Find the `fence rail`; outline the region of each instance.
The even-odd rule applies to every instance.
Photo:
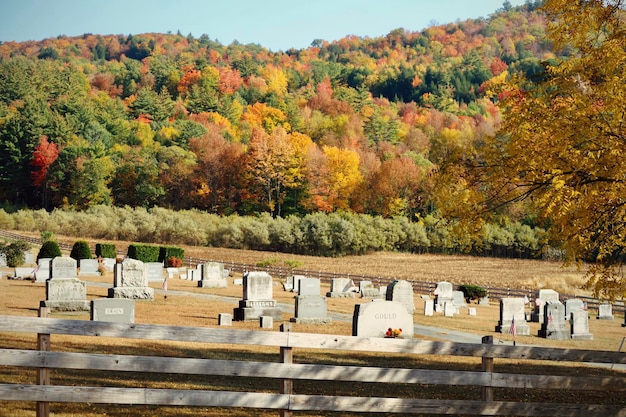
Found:
[[[329,283],[335,278],[350,278],[356,281],[363,280],[371,281],[378,285],[387,285],[394,281],[393,277],[374,276],[362,274],[341,274],[332,272],[268,266],[263,266],[226,260],[208,259],[193,257],[185,257],[186,264],[192,268],[207,262],[221,262],[231,271],[235,273],[244,273],[248,271],[265,271],[274,277],[282,279],[290,275],[300,275],[319,278],[321,282]],[[499,299],[506,297],[522,297],[526,296],[530,299],[534,298],[534,293],[531,289],[511,288],[487,287],[490,298]],[[412,284],[415,291],[425,294],[432,294],[438,283],[427,281],[408,280]],[[569,294],[559,294],[562,299],[578,298],[587,304],[588,308],[597,309],[598,305],[606,301],[591,297]],[[10,232],[0,230],[0,236],[9,239],[20,239],[35,244],[41,244],[41,239],[25,236]],[[613,301],[613,311],[626,314],[626,304],[622,301]],[[60,248],[66,251],[71,251],[72,245],[59,243]],[[118,250],[118,255],[125,256],[126,252]],[[96,248],[93,244],[91,249],[94,253]]]
[[[127,388],[99,386],[71,386],[51,385],[49,378],[42,377],[37,384],[0,384],[0,401],[36,401],[39,417],[47,416],[49,402],[185,406],[190,407],[229,407],[279,410],[282,416],[290,416],[293,411],[377,412],[409,414],[449,415],[602,416],[626,416],[626,405],[540,403],[493,400],[493,388],[507,388],[560,390],[609,391],[617,398],[623,398],[626,387],[626,376],[586,377],[505,373],[494,372],[493,359],[611,363],[626,364],[626,353],[506,345],[480,344],[437,342],[414,339],[390,339],[287,332],[276,332],[143,324],[132,324],[11,316],[0,316],[0,333],[38,333],[38,350],[0,349],[0,366],[38,368],[40,373],[54,369],[211,375],[280,379],[285,383],[280,393],[173,389]],[[50,351],[50,334],[153,340],[273,347],[281,348],[280,362],[262,362],[152,356],[143,356]],[[484,371],[458,371],[292,363],[292,349],[321,349],[335,354],[339,351],[358,351],[412,355],[442,355],[482,357]],[[359,396],[304,395],[293,392],[292,380],[391,383],[467,386],[477,386],[483,389],[482,397],[476,400],[395,398]]]

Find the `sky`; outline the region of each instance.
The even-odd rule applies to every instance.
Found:
[[[409,31],[419,31],[435,24],[444,24],[470,18],[488,17],[503,6],[504,0],[168,0],[3,0],[0,4],[0,42],[14,41],[41,40],[61,35],[78,36],[88,33],[106,35],[136,35],[149,32],[191,34],[197,38],[204,34],[226,46],[235,41],[244,44],[254,43],[274,51],[285,51],[291,48],[300,49],[308,47],[316,39],[334,41],[349,35],[373,38],[385,35],[395,29],[402,28]],[[525,0],[509,0],[512,6],[524,5]]]

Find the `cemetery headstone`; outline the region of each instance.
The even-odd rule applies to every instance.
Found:
[[[260,316],[259,320],[261,329],[262,328],[269,328],[269,329],[273,328],[273,317],[271,316]]]
[[[462,308],[467,306],[465,298],[463,291],[453,291],[452,293],[454,306],[458,308]]]
[[[437,283],[436,289],[434,290],[435,300],[434,302],[435,312],[442,312],[444,309],[444,304],[449,301],[452,302],[453,300],[453,286],[450,282],[442,281]]]
[[[571,338],[578,340],[593,340],[593,335],[589,331],[589,325],[588,321],[589,319],[587,310],[578,309],[571,312]]]
[[[526,321],[525,312],[525,307],[524,299],[520,297],[508,297],[500,299],[500,319],[495,329],[496,332],[505,333],[509,333],[511,328],[512,322],[514,319],[516,332],[519,335],[530,335],[530,328]]]
[[[433,300],[429,298],[424,300],[424,315],[427,316],[433,316],[434,314],[434,300]]]
[[[162,282],[164,279],[164,268],[162,263],[158,262],[145,262],[144,265],[147,282]]]
[[[107,271],[113,271],[115,265],[117,261],[116,259],[112,258],[103,258],[102,260],[102,264]]]
[[[31,264],[35,263],[36,258],[34,254],[31,252],[25,252],[24,254],[25,260],[25,264]]]
[[[135,323],[135,301],[131,299],[109,298],[102,298],[100,299],[95,299],[91,301],[91,320],[96,321],[101,321],[121,323]]]
[[[327,302],[326,298],[320,295],[320,280],[316,278],[309,278],[303,277],[298,280],[299,285],[298,294],[295,299],[295,317],[290,319],[291,322],[311,324],[321,324],[330,323],[331,319],[327,315]]]
[[[407,310],[409,314],[413,314],[415,309],[413,287],[411,283],[405,280],[395,280],[391,283],[387,287],[386,301],[395,301],[399,302],[404,305]]]
[[[565,320],[565,306],[559,301],[548,301],[544,306],[544,319],[541,328],[538,333],[539,337],[555,340],[568,340],[571,336],[570,322]]]
[[[409,313],[404,305],[395,301],[375,300],[369,303],[355,305],[353,317],[352,336],[369,337],[384,337],[388,329],[402,329],[402,333],[398,336],[401,338],[412,338],[414,334],[413,325],[413,315]]]
[[[44,282],[50,278],[50,269],[52,258],[40,258],[37,263],[37,267],[34,273],[34,277],[36,282]]]
[[[168,279],[174,279],[178,274],[180,277],[180,272],[179,268],[173,267],[167,267],[166,270],[168,277]]]
[[[458,312],[458,308],[454,305],[454,302],[448,301],[444,303],[444,316],[447,317],[453,317],[455,313],[457,313]]]
[[[218,318],[218,325],[221,326],[232,326],[232,314],[228,313],[219,313]]]
[[[7,261],[6,254],[4,253],[0,253],[0,267],[7,267]]]
[[[363,280],[359,282],[359,291],[362,298],[366,298],[377,299],[381,298],[380,290],[373,285],[372,281],[368,280]]]
[[[108,298],[120,298],[154,300],[154,289],[149,287],[146,272],[145,264],[141,261],[129,258],[120,263],[115,264],[114,273],[114,286],[108,290]]]
[[[46,281],[46,300],[41,302],[41,306],[50,308],[53,311],[90,311],[90,304],[86,298],[86,283],[77,278],[77,263],[75,259],[68,257],[54,257],[51,262],[51,278]]]
[[[267,272],[257,271],[251,271],[243,274],[243,299],[239,301],[239,307],[235,308],[233,315],[234,319],[238,321],[247,321],[258,320],[262,316],[270,316],[277,320],[282,320],[282,313],[275,300],[273,300],[273,279]]]
[[[477,315],[477,311],[475,307],[471,307],[469,308],[468,309],[468,315],[475,316]]]
[[[612,311],[612,305],[608,303],[598,304],[598,312],[597,319],[604,320],[613,320],[614,318]]]
[[[224,264],[219,262],[208,262],[201,265],[201,278],[198,282],[198,287],[207,288],[225,288],[228,286],[226,276],[228,276],[224,274]]]
[[[358,291],[358,287],[355,286],[353,280],[349,278],[333,278],[331,281],[331,286],[330,291],[325,296],[333,298],[350,297],[354,297]]]
[[[33,277],[35,273],[35,269],[31,267],[15,267],[14,270],[14,274],[13,278],[16,279],[24,279],[28,278]]]
[[[554,290],[550,289],[541,289],[535,292],[535,298],[534,309],[531,315],[531,321],[541,323],[543,323],[544,313],[544,305],[548,302],[552,302],[559,301],[559,293]]]
[[[294,286],[294,276],[292,275],[285,277],[285,280],[283,284],[283,289],[286,291],[294,291],[295,287]]]
[[[566,319],[571,319],[571,315],[574,311],[583,310],[584,310],[584,303],[581,299],[573,298],[574,299],[569,299],[565,300],[565,307]]]
[[[79,263],[79,271],[78,276],[100,276],[99,268],[99,264],[97,259],[80,259],[78,265]]]

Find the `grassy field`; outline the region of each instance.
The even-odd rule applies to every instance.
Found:
[[[298,261],[304,269],[433,281],[446,280],[455,283],[470,283],[517,288],[552,288],[562,292],[583,294],[578,288],[584,277],[584,272],[547,262],[449,256],[382,253],[337,259],[307,257],[274,253],[186,247],[186,255],[208,259],[253,263],[271,260],[277,263]],[[137,301],[135,322],[208,327],[218,327],[218,313],[231,312],[242,295],[242,288],[231,284],[225,289],[198,288],[196,282],[174,279],[169,281],[167,299],[158,283],[152,283],[156,294],[154,301]],[[276,349],[259,349],[200,344],[54,336],[51,349],[87,352],[274,361],[279,360]],[[56,370],[52,374],[53,384],[130,386],[228,390],[255,390],[277,393],[279,381],[272,385],[260,380],[217,377],[209,380],[200,377],[163,374],[97,373]],[[343,355],[320,351],[296,351],[294,362],[341,364],[364,366],[394,366],[411,368],[479,370],[481,358],[379,356],[375,352]],[[475,399],[480,398],[479,389],[400,384],[380,387],[369,384],[341,384],[330,381],[325,383],[296,382],[295,392],[404,397]],[[53,416],[196,416],[270,416],[278,412],[167,407],[118,406],[114,407],[95,404],[51,404]],[[423,300],[415,293],[415,323],[465,332],[481,336],[492,335],[497,343],[510,343],[512,336],[494,332],[499,314],[497,299],[487,306],[472,305],[477,309],[477,316],[462,314],[449,319],[439,315],[428,317],[422,316]],[[595,337],[590,341],[552,341],[537,337],[538,324],[530,322],[531,336],[517,336],[517,343],[552,347],[616,351],[626,333],[623,316],[617,315],[614,321],[594,320],[595,312],[591,312],[590,331]],[[0,315],[37,316],[39,301],[45,299],[45,285],[27,280],[1,280],[0,285]],[[626,404],[626,398],[606,398],[599,392],[527,390],[496,390],[496,400],[514,399],[528,401],[610,403]],[[578,365],[524,362],[497,360],[497,372],[521,372],[556,375],[623,376],[621,372]],[[351,335],[351,321],[334,320],[330,325],[309,325],[294,323],[293,331]],[[113,283],[112,273],[99,277],[88,277],[88,299],[107,297],[107,287]],[[34,349],[35,334],[0,334],[0,346]],[[13,417],[34,416],[34,404],[0,402],[0,415]],[[35,383],[35,373],[0,367],[0,382]],[[328,298],[328,310],[351,315],[357,303],[368,302],[359,298]],[[294,293],[284,291],[279,282],[275,282],[274,297],[278,302],[293,303]],[[233,322],[233,329],[262,330],[256,322]],[[54,313],[53,317],[89,320],[88,313]],[[208,301],[201,296],[211,294],[233,298]],[[327,414],[295,413],[299,416],[322,416]],[[118,250],[128,243],[116,242]],[[288,320],[293,314],[284,313],[283,319]],[[274,327],[263,331],[277,331],[278,323]],[[323,284],[322,293],[330,288]],[[65,238],[72,244],[76,238]],[[354,414],[328,414],[333,416]]]

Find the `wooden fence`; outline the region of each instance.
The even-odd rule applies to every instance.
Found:
[[[415,339],[392,339],[284,332],[121,323],[12,316],[0,316],[0,333],[35,333],[39,336],[37,350],[0,348],[0,366],[38,369],[38,381],[34,384],[0,384],[0,401],[36,401],[38,417],[46,417],[49,412],[49,403],[84,403],[200,407],[228,407],[275,410],[285,417],[299,411],[403,414],[408,415],[469,415],[580,416],[591,417],[626,416],[626,406],[623,401],[613,404],[548,403],[494,400],[494,388],[552,390],[556,393],[560,390],[606,391],[616,398],[624,398],[626,390],[626,376],[618,372],[589,376],[534,375],[519,373],[499,373],[494,371],[494,360],[503,359],[615,364],[626,364],[626,354],[617,352],[504,345],[493,345],[490,337],[483,338],[483,344],[438,342]],[[51,334],[187,342],[280,348],[278,362],[260,362],[171,357],[139,356],[51,351]],[[50,369],[72,369],[96,371],[108,371],[266,378],[282,381],[280,392],[249,392],[188,389],[155,389],[134,387],[78,386],[50,385]],[[361,351],[404,355],[445,355],[482,358],[482,371],[473,371],[391,368],[293,363],[293,349],[319,349],[334,356],[341,351]],[[360,396],[309,395],[294,393],[293,380],[320,381],[369,382],[379,384],[414,384],[417,393],[423,384],[466,387],[481,387],[483,397],[472,400],[429,398],[388,398]]]

